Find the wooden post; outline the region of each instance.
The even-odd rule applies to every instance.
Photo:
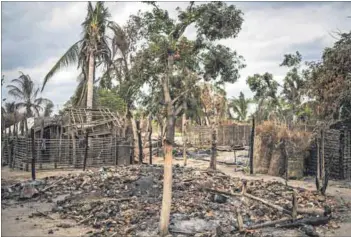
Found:
[[[41,123],[40,138],[41,138],[39,146],[41,145],[43,141],[44,131],[44,118],[41,118]],[[43,156],[43,152],[41,148],[41,146],[39,151],[40,153],[39,162],[39,166],[41,170],[42,168]]]
[[[35,180],[36,178],[35,161],[36,163],[35,154],[35,135],[34,128],[31,128],[31,141],[32,157],[32,162],[31,166],[32,166],[31,168],[32,180]]]
[[[86,168],[86,164],[88,155],[88,148],[89,148],[88,144],[89,146],[88,141],[88,131],[86,131],[85,142],[85,150],[84,159],[83,170],[84,172]]]
[[[119,151],[119,143],[117,137],[115,137],[115,144],[116,148],[115,153],[116,151],[115,156],[115,165],[117,166],[118,165]]]
[[[235,132],[235,125],[233,125],[233,137],[232,135],[233,142],[233,146],[234,160],[235,165],[237,162],[236,152],[235,147],[235,142],[234,138]]]
[[[254,169],[253,164],[254,148],[254,144],[255,128],[255,120],[253,117],[252,121],[252,125],[250,146],[250,174],[253,174],[254,173],[253,170]]]
[[[287,187],[288,183],[289,175],[288,172],[289,169],[288,164],[288,156],[286,148],[286,142],[284,138],[282,141],[282,147],[285,160],[285,183]]]
[[[61,159],[62,151],[61,153],[62,145],[62,138],[63,130],[62,121],[60,121],[60,126],[59,130],[60,128],[59,135],[59,149],[58,158],[60,164],[62,157]]]
[[[73,164],[75,168],[77,166],[77,162],[76,149],[76,143],[75,134],[73,130],[71,130],[72,144],[72,148]]]
[[[222,128],[222,138],[223,144],[221,145],[226,146],[227,144],[226,145],[225,134],[225,126],[223,123]]]
[[[325,181],[325,132],[323,128],[321,131],[321,177],[322,183],[324,179]]]
[[[130,151],[130,164],[134,164],[134,143],[133,138],[131,138],[130,145],[131,150]]]
[[[138,121],[140,120],[136,121],[137,132],[138,136],[138,141],[139,157],[139,163],[142,164],[143,162],[143,152],[142,141],[141,132],[140,125],[140,121]]]
[[[216,160],[217,152],[217,129],[215,125],[213,125],[212,136],[212,152],[210,166],[211,169],[216,170],[217,158]]]
[[[8,154],[8,158],[7,156],[8,160],[7,161],[10,168],[13,168],[11,167],[12,163],[12,144],[13,142],[11,141],[13,138],[12,139],[10,135],[7,140],[7,146]]]
[[[292,207],[293,205],[292,210],[292,217],[294,221],[296,220],[297,216],[297,199],[295,190],[293,190]]]
[[[317,136],[316,141],[316,145],[317,155],[317,159],[316,176],[316,187],[318,193],[320,190],[320,151],[319,140]]]
[[[152,117],[150,114],[149,121],[149,140],[148,138],[149,142],[149,163],[152,164],[152,131],[153,133],[152,124]]]
[[[185,111],[182,116],[182,130],[183,146],[183,156],[184,166],[188,165],[187,164],[187,160],[186,147],[187,140],[186,131],[186,116]]]

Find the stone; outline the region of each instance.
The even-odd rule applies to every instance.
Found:
[[[20,195],[20,199],[29,199],[33,197],[37,194],[39,193],[37,189],[34,186],[30,185],[25,185],[22,189]]]
[[[219,194],[215,194],[213,200],[215,201],[213,202],[221,203],[225,203],[227,201],[227,197],[223,195]]]

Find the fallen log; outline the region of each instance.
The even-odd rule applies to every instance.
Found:
[[[282,228],[290,228],[299,227],[305,225],[310,225],[314,226],[327,224],[329,221],[331,217],[329,216],[323,216],[321,217],[317,217],[305,218],[294,221],[296,222],[291,223],[283,224],[275,227]]]
[[[292,215],[292,212],[283,208],[283,207],[273,204],[265,200],[252,195],[247,193],[244,193],[243,196],[250,198],[254,200],[259,201],[266,205],[275,209],[289,215]]]
[[[268,227],[273,227],[277,225],[285,223],[289,221],[291,221],[294,219],[290,218],[283,218],[278,220],[272,221],[271,221],[259,224],[248,226],[246,229],[250,230],[263,228]]]
[[[297,211],[298,214],[304,214],[323,216],[330,214],[330,210],[329,212],[325,210],[318,208],[314,209],[316,208],[298,208]]]
[[[251,194],[246,193],[246,185],[243,185],[241,193],[231,193],[226,191],[213,189],[207,188],[205,188],[206,191],[213,192],[225,195],[232,196],[244,196],[260,202],[270,207],[289,215],[293,215],[291,211],[283,208],[283,207],[273,204],[261,198],[259,198]],[[324,216],[331,213],[321,209],[307,208],[297,208],[297,214],[304,214],[315,215]]]
[[[232,196],[242,196],[242,194],[240,193],[231,193],[224,191],[218,190],[207,188],[204,189],[207,191],[212,192],[225,195]]]
[[[65,178],[66,177],[63,177],[61,178],[49,186],[39,191],[40,192],[44,193],[46,191],[54,187],[55,186]]]

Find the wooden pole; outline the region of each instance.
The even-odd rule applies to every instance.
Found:
[[[187,142],[186,129],[186,116],[185,111],[182,116],[182,131],[183,147],[183,156],[184,166],[188,165],[187,164],[187,160],[186,147]],[[186,109],[186,106],[185,107]]]
[[[41,118],[41,128],[40,133],[41,143],[43,142],[44,130],[44,118]],[[40,148],[40,152],[39,150],[40,153],[39,164],[40,169],[42,169],[43,156],[43,152]]]
[[[325,132],[323,128],[321,131],[321,175],[322,183],[325,178]]]
[[[153,133],[152,124],[152,117],[150,114],[149,121],[149,140],[148,138],[149,142],[149,163],[152,164],[152,131]]]
[[[284,138],[282,141],[282,147],[285,160],[285,183],[287,187],[288,183],[289,175],[288,172],[289,169],[288,164],[288,156],[286,148],[286,142]]]
[[[83,170],[84,172],[86,168],[86,164],[88,155],[88,146],[89,148],[88,143],[88,133],[89,135],[88,131],[86,131],[85,142],[85,150],[84,159]]]
[[[143,162],[143,150],[142,141],[141,132],[140,125],[140,121],[138,121],[140,120],[136,121],[137,132],[138,136],[138,142],[139,158],[139,163],[142,164]]]
[[[250,174],[253,174],[254,173],[253,170],[254,169],[253,164],[254,148],[254,144],[255,128],[255,120],[253,117],[252,122],[251,138],[250,141],[251,139],[250,146]]]
[[[35,180],[36,178],[35,161],[36,163],[35,154],[35,137],[34,128],[31,128],[31,137],[32,159],[32,166],[31,168],[32,180]]]
[[[61,155],[62,153],[61,151],[62,147],[61,149],[62,145],[62,138],[63,130],[62,121],[60,121],[60,126],[59,130],[60,128],[59,135],[59,148],[58,159],[60,164],[61,160]]]
[[[297,191],[293,190],[292,207],[293,205],[292,212],[292,217],[294,221],[296,220],[297,216],[297,201],[296,192]]]
[[[235,142],[234,138],[235,134],[235,125],[233,125],[233,138],[232,136],[233,140],[233,146],[234,160],[235,165],[237,162],[236,152],[235,147]]]
[[[217,152],[217,129],[215,125],[213,125],[212,136],[212,152],[210,164],[210,168],[214,170],[216,170],[217,158],[216,160]]]
[[[117,137],[115,137],[115,142],[116,148],[115,153],[116,151],[115,158],[115,165],[117,166],[118,165],[119,151],[119,143]]]
[[[316,143],[317,157],[316,156],[317,160],[316,175],[316,187],[318,193],[320,189],[320,151],[319,140],[317,136],[316,141]]]

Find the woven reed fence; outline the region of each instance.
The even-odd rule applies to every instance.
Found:
[[[251,125],[222,125],[217,127],[217,146],[249,146],[250,141]],[[187,139],[190,144],[195,147],[204,147],[211,146],[212,138],[212,128],[207,126],[189,126],[186,133]]]
[[[31,168],[33,153],[35,157],[36,169],[40,170],[57,169],[83,168],[84,160],[86,155],[86,167],[95,167],[115,165],[126,165],[130,164],[131,151],[132,149],[131,142],[128,140],[116,137],[112,137],[96,138],[92,137],[87,140],[83,139],[73,141],[72,139],[34,139],[34,152],[33,149],[33,141],[31,138],[19,137],[7,137],[2,140],[3,149],[4,149],[2,160],[3,163],[7,163],[11,168],[16,169],[30,171]],[[89,144],[87,148],[85,147]]]

